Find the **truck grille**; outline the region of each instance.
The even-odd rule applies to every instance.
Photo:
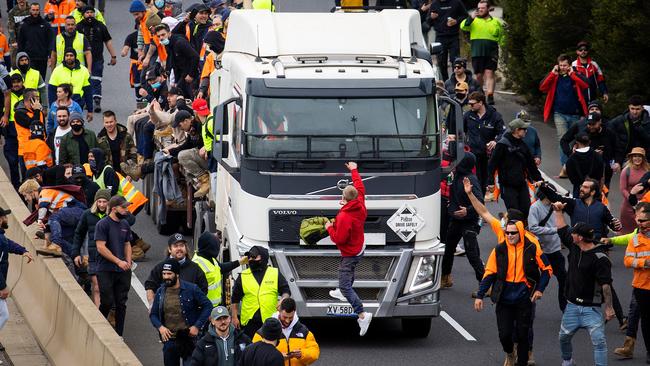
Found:
[[[298,280],[329,280],[338,278],[338,269],[340,261],[340,257],[325,257],[303,256],[289,256],[288,258],[293,268],[293,270]],[[398,258],[389,256],[375,257],[364,256],[356,267],[355,274],[355,279],[360,280],[387,280],[394,262]]]
[[[306,301],[318,301],[322,302],[327,301],[332,302],[339,301],[329,296],[329,292],[332,288],[302,288]],[[377,288],[353,288],[359,297],[363,301],[378,301],[380,293],[383,289]]]

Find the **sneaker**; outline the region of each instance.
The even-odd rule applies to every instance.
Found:
[[[463,248],[458,247],[455,252],[454,255],[457,256],[464,256],[466,252]]]
[[[357,321],[360,327],[360,336],[364,336],[366,334],[373,317],[373,314],[368,312],[364,312],[364,319],[358,318]]]
[[[343,294],[341,293],[340,289],[337,288],[337,289],[329,291],[330,298],[331,297],[337,299],[341,301],[347,301],[347,300]]]
[[[575,363],[573,359],[569,359],[571,360],[563,360],[562,362],[562,366],[575,366]]]

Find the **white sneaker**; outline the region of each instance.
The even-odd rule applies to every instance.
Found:
[[[466,251],[462,248],[458,247],[455,252],[454,255],[455,256],[462,256],[466,254]]]
[[[347,301],[347,300],[343,294],[341,292],[339,288],[337,288],[334,290],[329,291],[330,298],[331,297],[337,299],[341,301]]]
[[[368,312],[364,312],[364,319],[358,318],[357,321],[360,327],[360,336],[364,336],[366,334],[373,317],[373,314]]]
[[[575,363],[573,359],[569,359],[571,360],[563,360],[562,365],[563,366],[575,366]]]

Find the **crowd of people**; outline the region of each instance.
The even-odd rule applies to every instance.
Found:
[[[505,365],[533,365],[533,326],[535,306],[554,276],[558,284],[558,305],[563,314],[559,340],[563,365],[573,365],[571,338],[580,327],[589,330],[597,366],[607,364],[604,322],[616,316],[626,335],[625,344],[614,353],[631,359],[640,322],[647,352],[650,338],[650,117],[640,96],[630,96],[627,112],[608,120],[602,107],[609,99],[603,71],[590,56],[590,43],[583,41],[576,45],[576,56],[560,55],[539,86],[546,95],[543,120],[555,122],[562,170],[557,177],[570,179],[572,196],[561,196],[539,171],[542,158],[540,139],[525,110],[507,124],[495,105],[496,72],[504,34],[502,22],[491,15],[489,2],[481,0],[470,15],[460,0],[411,0],[411,6],[419,11],[424,33],[434,33],[443,50],[437,57],[443,80],[438,80],[438,92],[453,97],[462,107],[466,154],[442,184],[441,239],[446,245],[442,266],[442,288],[451,288],[454,256],[465,253],[477,280],[474,308],[481,311],[485,296],[495,301],[499,339],[506,354]],[[210,79],[224,49],[230,12],[242,5],[239,1],[214,0],[185,8],[176,0],[133,0],[128,9],[135,22],[119,53],[130,60],[129,79],[137,109],[122,125],[113,111],[102,109],[103,64],[116,65],[117,55],[104,14],[104,1],[48,0],[45,5],[18,0],[8,13],[8,37],[0,31],[0,76],[4,99],[0,124],[11,182],[33,213],[23,222],[37,225],[44,244],[37,253],[61,258],[120,336],[123,332],[132,268],[152,246],[132,231],[136,218],[149,199],[132,184],[154,173],[158,218],[164,225],[166,209],[182,204],[189,190],[195,199],[204,199],[211,191],[210,175],[218,166],[211,150],[220,142],[213,130]],[[269,265],[269,250],[256,245],[239,260],[219,263],[220,236],[207,232],[197,238],[197,253],[191,253],[186,238],[177,232],[168,238],[168,257],[153,268],[144,286],[150,309],[150,319],[161,339],[165,365],[236,365],[308,365],[318,360],[320,351],[313,334],[300,321],[286,280],[279,270]],[[342,253],[338,287],[329,296],[352,304],[363,336],[373,319],[352,287],[355,269],[364,252],[365,191],[354,162],[347,165],[355,183],[343,191],[339,216],[324,226]],[[612,285],[611,266],[607,251],[612,244],[626,246],[624,266],[634,268],[633,294],[627,316]],[[21,254],[32,260],[28,251],[4,237],[9,210],[0,210],[0,329],[7,319],[6,253]],[[484,265],[477,237],[485,223],[495,232],[497,243]],[[453,108],[442,106],[447,135],[445,158],[452,161],[455,136]],[[620,173],[620,218],[614,217],[609,208],[610,184],[615,173]],[[508,212],[497,218],[486,209],[485,202],[502,198]],[[471,62],[460,56],[460,32],[470,35]],[[241,265],[247,265],[229,291],[223,284],[224,277]],[[85,126],[101,112],[103,129],[97,134]],[[271,9],[272,1],[254,0],[253,7]],[[343,5],[358,6],[354,0]]]

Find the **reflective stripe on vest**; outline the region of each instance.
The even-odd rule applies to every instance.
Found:
[[[133,213],[149,200],[138,190],[135,187],[131,182],[119,173],[115,172],[119,180],[118,194],[124,197],[131,205],[126,209],[130,211],[129,212]]]
[[[262,322],[271,317],[273,313],[277,311],[278,293],[278,269],[273,267],[267,267],[266,271],[261,284],[258,284],[249,267],[241,273],[243,293],[241,313],[241,324],[245,326],[259,309]]]
[[[198,264],[204,273],[208,283],[208,290],[207,297],[212,302],[213,308],[221,304],[222,296],[222,276],[220,268],[216,261],[212,262],[196,254],[193,258],[192,261]]]
[[[85,66],[85,58],[83,46],[84,46],[84,37],[82,33],[76,32],[75,37],[72,44],[72,48],[76,51],[76,56],[80,63]],[[56,36],[56,45],[57,61],[57,65],[62,63],[64,57],[65,45],[65,41],[63,37],[63,33]]]
[[[16,95],[15,93],[11,92],[10,101],[11,105],[9,119],[11,121],[15,121],[14,117],[15,111],[15,105],[19,102],[23,100],[23,95]]]
[[[39,200],[39,204],[45,202],[49,203],[49,209],[52,211],[67,206],[67,203],[75,199],[71,195],[64,192],[53,189],[48,189],[46,188],[41,190],[41,192]]]
[[[25,88],[36,89],[38,89],[39,85],[40,73],[34,69],[30,68],[25,75],[22,75],[19,70],[16,69],[11,72],[10,75],[18,74],[22,76],[24,80],[23,84]]]

